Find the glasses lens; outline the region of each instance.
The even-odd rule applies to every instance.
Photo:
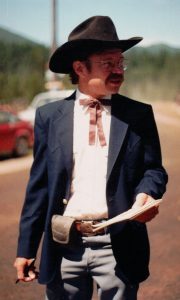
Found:
[[[102,67],[103,68],[107,71],[111,71],[115,68],[117,68],[124,71],[127,69],[127,62],[123,61],[116,62],[110,61],[102,61],[100,62]]]

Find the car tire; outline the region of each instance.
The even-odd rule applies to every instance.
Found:
[[[19,137],[16,142],[16,146],[14,152],[15,156],[19,156],[18,157],[27,155],[29,149],[28,142],[27,138],[23,137]]]

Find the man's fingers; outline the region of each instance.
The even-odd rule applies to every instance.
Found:
[[[34,264],[35,259],[17,258],[16,259],[14,265],[14,266],[17,270],[17,276],[18,280],[24,281],[26,282],[34,280],[36,278],[36,274]]]
[[[16,267],[17,273],[17,277],[19,280],[23,280],[24,278],[24,270],[27,262],[26,259],[20,258],[22,259],[18,258],[17,258],[14,264],[15,269]]]
[[[34,271],[32,270],[31,269],[28,273],[28,275],[24,276],[23,282],[24,281],[25,282],[29,282],[34,280],[36,277],[36,275]]]
[[[157,207],[153,207],[145,212],[141,215],[136,218],[135,219],[135,220],[141,222],[145,222],[143,223],[151,221],[159,212],[158,207],[160,206],[155,206]]]
[[[136,199],[132,207],[133,208],[138,208],[144,205],[153,200],[154,200],[152,197],[144,193],[139,193],[136,197]]]
[[[148,196],[144,193],[140,193],[136,196],[136,200],[133,206],[133,208],[137,208],[140,207],[145,204]]]
[[[17,268],[17,277],[19,280],[23,280],[24,278],[24,269],[22,268]]]
[[[30,270],[28,273],[29,276],[32,280],[36,278],[36,275],[34,270]]]

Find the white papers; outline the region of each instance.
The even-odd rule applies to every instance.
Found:
[[[98,224],[93,225],[93,232],[97,232],[99,230],[115,223],[121,222],[126,220],[130,220],[134,219],[138,216],[142,214],[153,207],[158,206],[162,201],[162,199],[157,199],[159,200],[152,200],[146,204],[140,207],[136,208],[132,208],[123,213],[120,214],[115,217],[112,218],[108,220]]]

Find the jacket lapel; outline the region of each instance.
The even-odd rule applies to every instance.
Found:
[[[56,148],[60,147],[62,151],[66,164],[66,167],[69,174],[71,176],[72,167],[73,151],[73,126],[74,102],[72,97],[72,99],[68,99],[64,101],[63,105],[59,105],[57,113],[56,118],[54,121],[54,131],[53,136],[55,137],[54,140],[54,147]]]
[[[120,103],[121,99],[115,99],[115,97],[112,98],[111,118],[110,138],[109,145],[108,159],[107,176],[107,181],[108,181],[113,168],[120,151],[124,141],[128,128],[128,124],[121,120],[121,114],[122,112]],[[116,101],[118,101],[118,105],[116,105]]]

